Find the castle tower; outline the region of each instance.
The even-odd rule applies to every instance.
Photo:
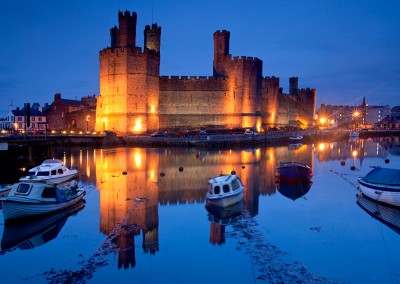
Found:
[[[119,24],[119,29],[114,29],[117,34],[116,37],[116,46],[119,47],[135,47],[136,45],[136,30],[137,14],[134,12],[132,12],[132,16],[129,11],[125,11],[123,14],[120,10],[118,14]]]
[[[149,25],[146,25],[144,32],[144,48],[147,49],[153,50],[159,53],[160,51],[160,46],[161,28],[156,24],[152,24],[151,29]]]
[[[226,67],[224,63],[226,59],[226,56],[229,55],[229,48],[230,32],[225,30],[221,30],[223,31],[216,31],[213,36],[214,38],[214,57],[213,76],[215,77],[219,77],[221,76],[226,77],[227,75],[225,67]]]
[[[290,78],[289,79],[289,94],[292,95],[297,95],[298,87],[298,77],[292,77]]]
[[[139,47],[135,47],[136,39],[136,13],[127,11],[124,13],[118,12],[119,27],[112,28],[110,32],[111,42],[111,47],[100,51],[100,97],[98,98],[96,112],[96,130],[101,131],[107,130],[115,132],[119,135],[126,135],[142,133],[158,130],[159,126],[159,111],[158,107],[159,101],[159,78],[160,56],[159,52],[161,29],[155,24],[144,33],[147,47],[143,50]]]
[[[273,76],[271,77],[266,77],[263,79],[262,90],[262,96],[261,111],[262,123],[265,129],[276,126],[277,119],[278,113],[279,102],[278,98],[279,92],[279,78]]]

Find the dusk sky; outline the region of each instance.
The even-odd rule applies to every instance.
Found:
[[[161,42],[161,76],[211,76],[213,60],[213,32],[224,29],[230,31],[230,53],[234,56],[246,56],[257,57],[263,61],[263,76],[275,76],[280,78],[281,87],[287,93],[289,76],[299,77],[299,88],[315,88],[317,92],[317,110],[322,103],[329,104],[360,105],[364,95],[369,105],[400,105],[400,1],[345,0],[341,1],[317,0],[272,1],[268,0],[224,1],[207,0],[197,1],[168,0],[126,1],[41,0],[29,1],[0,1],[0,32],[1,36],[0,55],[0,117],[6,117],[11,102],[16,107],[22,107],[24,102],[44,104],[53,102],[55,93],[62,93],[62,98],[77,99],[89,95],[99,95],[99,51],[110,45],[110,28],[118,24],[118,11],[135,11],[138,17],[137,28],[137,45],[143,48],[143,32],[145,25],[155,23],[162,27]]]

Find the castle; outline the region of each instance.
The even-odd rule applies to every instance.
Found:
[[[305,127],[311,126],[314,117],[316,105],[316,89],[298,89],[298,77],[290,78],[289,94],[284,94],[279,85],[279,77],[262,77],[262,60],[250,57],[232,57],[229,51],[230,32],[225,30],[214,32],[214,51],[213,76],[180,76],[160,76],[160,56],[161,28],[157,24],[147,25],[144,31],[144,50],[136,46],[136,31],[137,13],[118,12],[119,27],[114,26],[110,31],[111,46],[100,51],[100,95],[97,100],[96,115],[96,130],[101,131],[106,130],[113,131],[120,135],[129,135],[164,130],[193,130],[202,127],[209,129],[231,129],[242,128],[265,129],[269,127],[293,125]]]

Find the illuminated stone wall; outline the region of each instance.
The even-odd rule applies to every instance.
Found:
[[[287,95],[279,93],[279,77],[262,77],[263,62],[257,58],[232,56],[229,52],[230,32],[223,30],[214,33],[214,57],[212,77],[160,76],[160,52],[161,28],[154,24],[145,28],[144,33],[145,46],[143,50],[139,47],[135,47],[136,39],[136,13],[119,12],[119,28],[115,27],[111,29],[111,47],[100,51],[100,96],[97,103],[96,130],[100,131],[107,130],[113,131],[120,135],[129,135],[164,130],[196,130],[203,126],[209,129],[255,128],[259,131],[267,126],[277,126],[288,125],[291,120],[301,120],[305,126],[310,125],[314,116],[316,100],[316,90],[297,90],[297,82],[291,85],[291,91],[299,91],[295,94]]]

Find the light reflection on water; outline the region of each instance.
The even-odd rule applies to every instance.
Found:
[[[26,277],[31,282],[47,282],[45,273],[53,271],[53,280],[66,280],[67,275],[76,280],[95,283],[108,283],[116,279],[122,283],[134,280],[150,283],[187,283],[220,282],[224,283],[275,282],[285,280],[286,284],[296,281],[307,283],[343,282],[354,283],[400,282],[400,276],[391,268],[400,264],[394,252],[400,250],[399,234],[389,226],[368,214],[357,205],[356,179],[369,171],[371,166],[388,166],[400,168],[400,160],[397,155],[397,141],[382,139],[378,141],[361,140],[310,145],[294,145],[282,147],[236,150],[226,150],[186,148],[123,148],[101,149],[79,148],[50,148],[50,155],[70,165],[77,165],[81,175],[80,180],[87,190],[85,208],[65,220],[53,238],[48,238],[39,246],[25,250],[21,247],[3,248],[0,257],[0,280],[17,283]],[[245,186],[244,202],[227,212],[206,207],[204,199],[210,177],[236,170]],[[275,183],[275,167],[281,161],[301,161],[312,167],[314,174],[313,183],[294,187]],[[3,223],[0,228],[3,240],[7,229]],[[7,176],[2,176],[1,182],[7,182]],[[20,162],[30,164],[41,160]],[[390,210],[396,216],[399,210]],[[34,264],[29,261],[33,258],[37,259]],[[27,239],[32,239],[32,231]]]

